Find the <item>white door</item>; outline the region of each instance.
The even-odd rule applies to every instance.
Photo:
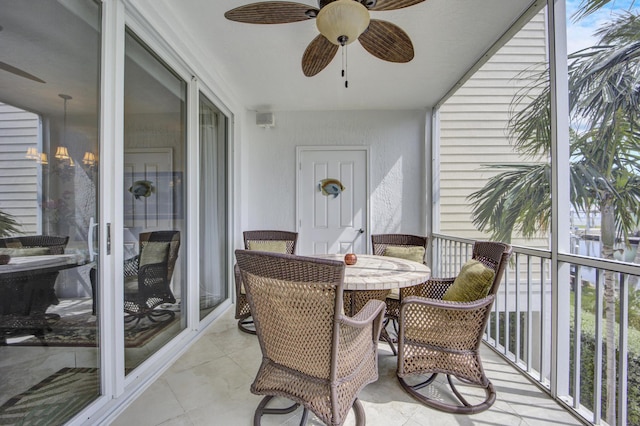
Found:
[[[149,148],[147,149],[126,149],[124,158],[124,233],[125,259],[138,253],[138,233],[144,232],[173,229],[173,181],[172,148]]]
[[[351,252],[363,254],[368,252],[368,154],[368,147],[297,147],[298,168],[297,189],[297,211],[298,241],[296,251],[300,255],[346,253]],[[326,187],[327,192],[323,192],[321,186],[327,179],[331,179]],[[336,190],[339,186],[335,181],[339,181],[344,190]]]

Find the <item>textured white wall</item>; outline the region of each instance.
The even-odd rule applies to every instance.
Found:
[[[243,191],[247,196],[241,212],[241,230],[256,229],[274,229],[295,230],[296,172],[295,174],[296,146],[346,145],[370,147],[371,222],[370,233],[396,232],[426,234],[425,193],[425,177],[430,173],[425,162],[425,123],[426,111],[410,110],[406,111],[341,111],[309,112],[274,112],[275,128],[262,128],[255,125],[255,113],[248,113],[244,124],[241,150],[242,166],[240,172]]]

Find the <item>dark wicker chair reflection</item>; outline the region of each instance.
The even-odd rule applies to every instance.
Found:
[[[180,245],[180,232],[174,230],[139,233],[140,254],[124,261],[124,300],[125,322],[138,322],[145,317],[154,322],[172,320],[175,316],[174,310],[166,309],[158,309],[159,305],[177,303],[171,288],[171,283]],[[95,315],[96,287],[96,271],[94,267],[90,275],[94,297],[94,313]]]
[[[447,412],[459,414],[472,414],[486,410],[495,402],[496,394],[493,385],[485,375],[479,353],[479,349],[487,322],[506,266],[512,251],[511,245],[495,242],[475,242],[472,257],[493,272],[488,278],[488,296],[468,302],[444,301],[443,297],[456,278],[432,279],[419,287],[421,296],[409,296],[402,299],[399,319],[400,331],[399,335],[397,376],[400,383],[405,390],[423,404]],[[439,399],[432,398],[437,392],[419,392],[433,382],[439,373],[446,375],[448,383],[454,395],[460,403],[456,404]],[[474,397],[471,403],[454,384],[456,380],[465,387],[484,389],[485,397]],[[456,401],[452,395],[451,400]]]
[[[375,234],[371,236],[373,254],[381,256],[389,255],[416,261],[426,264],[424,257],[427,249],[428,237],[419,236],[407,234]],[[397,335],[398,332],[397,323],[402,298],[415,294],[415,287],[408,287],[400,289],[393,289],[387,296],[385,300],[386,308],[385,328],[383,330],[383,338],[388,341],[394,355],[398,354],[391,338],[386,332],[386,325],[391,322]]]
[[[378,378],[377,367],[377,343],[384,315],[384,302],[372,299],[353,317],[344,316],[342,302],[345,263],[338,261],[237,249],[236,257],[246,290],[262,352],[262,363],[251,387],[251,393],[265,396],[258,406],[254,416],[254,425],[259,425],[262,414],[283,414],[293,412],[300,403],[304,408],[301,424],[305,424],[310,410],[326,425],[342,425],[352,406],[355,412],[357,425],[365,425],[364,410],[357,397],[361,389]],[[289,408],[267,408],[268,403],[275,395],[295,401]]]
[[[46,331],[50,330],[49,325],[56,322],[60,317],[56,314],[46,314],[48,308],[59,303],[54,288],[59,272],[54,270],[42,273],[34,274],[3,274],[0,278],[0,340],[4,341],[7,337],[28,334],[32,334],[41,339]],[[28,236],[19,236],[0,239],[0,248],[12,250],[12,256],[21,256],[20,252],[24,252],[24,255],[62,255],[69,240],[69,236],[35,235]]]
[[[285,254],[295,254],[295,250],[298,236],[297,232],[274,230],[253,230],[243,232],[244,246],[245,250],[252,250],[274,252]],[[234,269],[235,275],[236,297],[236,304],[235,317],[238,321],[238,328],[246,333],[255,334],[251,313],[245,290],[240,277],[239,270],[236,265]]]

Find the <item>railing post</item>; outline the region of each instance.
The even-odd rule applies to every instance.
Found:
[[[569,266],[557,260],[559,253],[570,253],[570,229],[569,214],[570,208],[569,111],[568,57],[567,53],[566,8],[565,0],[547,0],[548,22],[550,102],[550,130],[551,192],[551,282],[552,286],[551,311],[551,366],[550,389],[553,397],[568,396],[569,346],[569,290],[567,284],[569,276]]]
[[[627,411],[628,383],[628,313],[629,307],[628,282],[629,276],[622,273],[620,275],[619,301],[620,319],[619,317],[618,368],[618,424],[622,425],[626,425],[628,415]]]
[[[601,424],[602,404],[602,371],[603,351],[602,347],[603,333],[603,286],[601,278],[601,270],[597,268],[596,273],[595,306],[595,343],[594,366],[593,397],[593,424]]]

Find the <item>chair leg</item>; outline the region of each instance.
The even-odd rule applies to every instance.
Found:
[[[393,340],[386,329],[387,328],[383,325],[382,330],[381,328],[380,340],[386,341],[389,345],[391,349],[394,356],[397,356],[397,351],[395,346]]]
[[[413,397],[422,403],[433,408],[446,412],[456,414],[475,414],[486,410],[494,404],[496,397],[496,392],[491,382],[487,380],[487,386],[480,386],[484,389],[486,397],[483,401],[475,405],[471,404],[462,396],[453,383],[451,376],[447,374],[447,380],[450,387],[454,394],[462,404],[460,405],[449,404],[433,399],[429,398],[423,394],[417,391],[432,383],[438,374],[433,374],[427,380],[415,385],[410,385],[400,376],[397,377],[403,389]],[[479,386],[472,383],[462,382],[471,386]]]
[[[247,317],[249,318],[243,318],[239,320],[237,324],[239,329],[244,332],[249,334],[256,335],[256,333],[255,328],[248,328],[253,326],[254,323],[251,317]]]
[[[303,414],[300,422],[300,426],[305,426],[307,423],[309,414],[309,410],[305,407],[303,411]]]
[[[171,311],[172,310],[160,309],[152,309],[148,314],[147,316],[151,322],[164,322],[172,320],[175,318],[175,312]],[[164,316],[166,315],[169,317],[167,318],[159,321],[154,318],[156,318]]]
[[[359,399],[357,397],[354,402],[352,407],[354,411],[355,415],[355,422],[356,426],[365,426],[366,422],[366,418],[364,409]]]
[[[125,324],[129,324],[135,321],[132,327],[136,327],[143,318],[148,318],[151,322],[156,323],[162,323],[170,321],[175,318],[175,312],[170,310],[164,309],[146,309],[135,313],[130,311],[126,312],[124,319]],[[158,319],[156,318],[167,316],[167,318],[163,319]]]
[[[262,415],[267,414],[286,414],[290,413],[294,411],[298,408],[299,404],[295,403],[289,407],[281,408],[268,408],[266,407],[273,397],[272,395],[266,395],[259,404],[254,414],[253,426],[260,426],[261,420]],[[306,408],[303,413],[303,418],[306,424],[306,417],[308,416],[308,412]]]

